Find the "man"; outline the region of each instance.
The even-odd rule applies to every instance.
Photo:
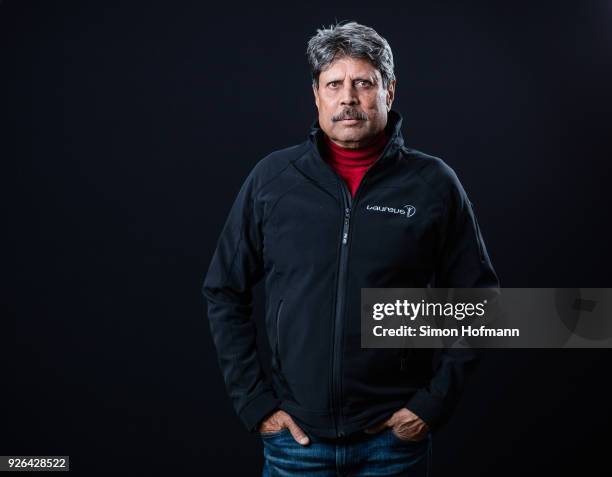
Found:
[[[378,349],[360,348],[360,290],[369,287],[499,287],[499,283],[488,256],[469,200],[454,171],[440,159],[405,146],[401,132],[402,115],[391,109],[396,87],[392,52],[386,40],[370,28],[351,21],[317,31],[307,49],[318,116],[306,142],[271,153],[257,163],[242,185],[221,234],[202,289],[208,303],[208,317],[224,379],[235,409],[248,431],[257,432],[264,442],[264,475],[426,475],[431,453],[431,433],[449,418],[463,386],[468,365],[476,360],[471,350]],[[265,330],[272,349],[271,383],[266,380],[259,361],[252,312],[252,288],[264,276],[266,289]]]

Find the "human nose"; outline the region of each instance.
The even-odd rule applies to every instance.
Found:
[[[351,82],[348,86],[344,85],[341,92],[340,105],[352,105],[357,104],[358,100],[357,93],[356,95],[356,91]]]

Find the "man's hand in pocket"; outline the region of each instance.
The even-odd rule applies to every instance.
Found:
[[[376,433],[387,427],[391,427],[393,432],[401,439],[413,441],[419,441],[425,438],[429,430],[429,426],[418,416],[407,408],[402,408],[394,413],[388,420],[378,425],[365,430],[366,433]]]
[[[278,410],[262,421],[258,428],[259,433],[264,434],[267,432],[276,432],[281,430],[284,428],[288,428],[296,442],[302,445],[306,445],[310,442],[308,437],[305,433],[293,420],[289,414],[282,410]]]

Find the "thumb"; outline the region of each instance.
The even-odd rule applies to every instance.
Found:
[[[303,445],[307,445],[310,441],[308,437],[302,429],[290,418],[287,423],[287,426],[291,433],[293,437],[299,444]]]

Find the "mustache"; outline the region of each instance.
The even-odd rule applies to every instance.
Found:
[[[368,117],[366,113],[353,108],[347,108],[340,113],[336,115],[332,116],[332,121],[339,121],[347,119],[368,120]]]

